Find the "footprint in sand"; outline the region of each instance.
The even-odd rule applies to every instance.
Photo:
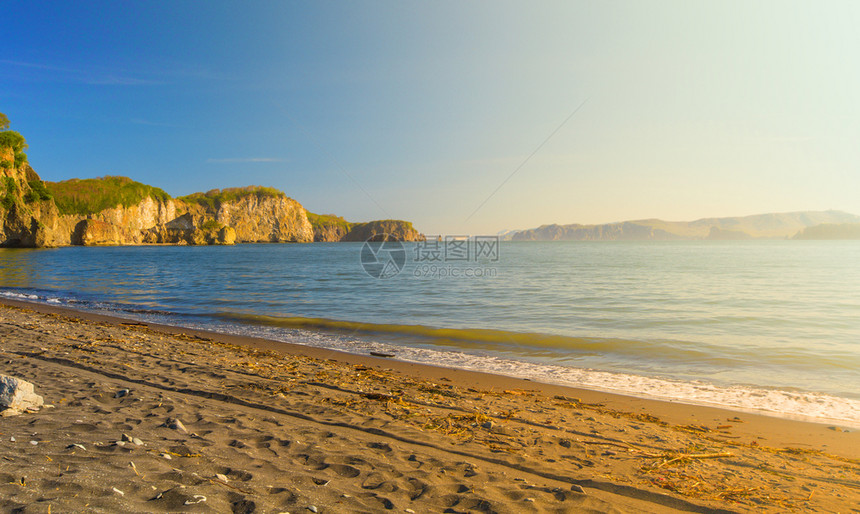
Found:
[[[330,469],[339,475],[346,478],[352,478],[356,477],[360,474],[360,470],[352,466],[341,464],[333,464],[329,466],[329,470]]]

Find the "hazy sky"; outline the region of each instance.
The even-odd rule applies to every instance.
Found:
[[[175,196],[208,189],[255,184],[278,187],[314,212],[334,212],[354,221],[387,218],[411,219],[424,233],[479,234],[551,223],[596,223],[648,217],[681,220],[776,211],[839,209],[860,214],[860,8],[857,2],[414,2],[182,2],[48,2],[4,0],[0,22],[0,108],[29,142],[30,162],[45,181],[119,174],[158,186]]]

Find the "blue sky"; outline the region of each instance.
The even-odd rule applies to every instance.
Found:
[[[30,162],[45,181],[119,174],[161,187],[173,195],[252,184],[278,187],[314,212],[336,213],[355,221],[385,218],[410,219],[425,233],[478,234],[550,223],[595,223],[650,217],[678,220],[776,211],[838,209],[860,214],[860,30],[860,6],[849,2],[306,2],[50,2],[6,0],[0,18],[0,108],[29,142]]]

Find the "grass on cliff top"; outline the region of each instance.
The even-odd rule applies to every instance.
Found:
[[[314,229],[319,229],[331,227],[340,227],[347,233],[354,224],[347,221],[342,217],[331,214],[316,214],[306,211],[306,214],[309,221]]]
[[[274,188],[259,186],[242,187],[210,190],[205,193],[196,193],[176,198],[176,202],[182,202],[188,204],[197,204],[208,207],[214,210],[222,203],[235,201],[250,196],[256,196],[261,199],[266,198],[274,198],[287,197],[284,193]]]
[[[60,214],[76,214],[80,215],[96,213],[120,205],[127,207],[138,204],[147,197],[163,201],[169,200],[170,196],[161,189],[134,181],[127,177],[113,176],[107,176],[93,179],[73,179],[61,182],[46,182],[47,189],[54,198]]]
[[[0,167],[5,168],[12,166],[19,167],[27,162],[27,157],[24,151],[28,146],[23,136],[17,132],[0,128],[0,148],[11,148],[14,159],[11,163],[0,157]]]

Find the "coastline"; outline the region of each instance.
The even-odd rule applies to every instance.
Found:
[[[786,418],[715,406],[700,405],[668,400],[639,397],[616,393],[534,381],[503,375],[431,365],[328,349],[249,336],[229,334],[179,326],[145,323],[150,328],[170,334],[185,334],[256,349],[325,360],[334,360],[353,365],[364,365],[437,381],[444,378],[461,387],[487,389],[524,389],[537,391],[548,396],[560,395],[577,397],[588,403],[601,403],[615,410],[632,412],[645,411],[677,424],[742,416],[745,422],[736,432],[748,437],[761,437],[762,433],[772,434],[769,443],[776,446],[825,447],[846,457],[860,459],[860,430],[830,423]],[[77,310],[65,307],[0,298],[0,304],[30,309],[38,312],[71,316],[87,320],[116,324],[139,321],[122,317]],[[834,428],[839,428],[844,436],[834,439]]]
[[[445,466],[475,459],[494,481],[498,490],[479,492],[474,478],[460,495],[463,501],[484,501],[496,511],[505,512],[504,495],[518,498],[517,508],[540,510],[586,506],[586,499],[599,509],[608,506],[656,511],[711,511],[792,506],[828,508],[855,504],[860,496],[856,459],[860,458],[860,432],[821,424],[547,384],[485,373],[445,368],[247,337],[138,322],[61,307],[2,299],[0,313],[5,332],[3,354],[22,358],[8,360],[5,372],[30,381],[54,408],[3,420],[4,434],[16,423],[59,414],[72,406],[55,397],[65,373],[90,375],[90,383],[109,382],[116,388],[145,389],[152,395],[181,396],[186,409],[220,401],[213,413],[224,416],[232,408],[259,409],[254,416],[288,417],[298,430],[322,422],[328,431],[345,430],[350,438],[381,437],[388,448],[421,446]],[[332,491],[379,491],[365,485],[369,476],[362,470],[356,477],[365,481],[355,490],[347,483],[340,489],[330,486],[314,496],[306,489],[289,493],[301,503],[302,496],[332,509],[361,510],[368,507],[350,502],[360,496],[347,492],[332,496]],[[719,475],[746,491],[727,497],[680,477],[693,467],[710,487]],[[447,494],[407,500],[386,499],[401,511],[411,503],[419,511],[456,499]],[[287,361],[298,374],[287,381],[244,360],[250,353],[275,367]],[[133,512],[150,503],[121,504],[115,501],[149,501],[153,494],[141,488],[138,495],[109,495],[101,509],[125,505]],[[152,355],[126,351],[122,343],[113,342],[108,349],[82,340],[119,340],[121,335],[160,351]],[[236,395],[222,385],[234,377],[227,368],[246,362],[241,381],[257,384]],[[533,491],[520,495],[523,483],[505,478],[505,473],[527,474],[526,481],[544,480],[547,499]],[[193,365],[179,366],[163,353],[167,351],[196,356]],[[155,437],[164,418],[143,416],[135,426],[153,425],[148,437]],[[350,446],[353,456],[367,461],[374,448]],[[422,410],[445,412],[450,433],[435,425],[439,417]],[[243,499],[263,507],[269,497],[243,493]],[[776,480],[780,493],[764,497],[764,484]],[[406,488],[384,481],[393,499]],[[229,366],[204,361],[209,354],[222,356]],[[271,458],[262,462],[273,468],[293,463]],[[111,407],[98,407],[108,412],[121,408],[122,399],[110,400]],[[184,420],[191,431],[199,430],[189,412]],[[16,459],[14,448],[6,446],[3,460]],[[347,391],[358,392],[360,401],[343,399]],[[836,488],[833,494],[812,495],[810,487],[823,493],[826,488]],[[701,458],[694,455],[728,454],[732,457]],[[408,458],[395,469],[407,474]],[[225,457],[221,450],[210,457],[214,462]],[[300,397],[290,396],[299,383],[302,389]],[[845,480],[830,480],[836,469]],[[822,471],[817,474],[803,467],[809,464]],[[81,400],[77,409],[87,409],[88,401]],[[63,333],[80,332],[80,337],[65,337]],[[65,412],[67,420],[82,414]],[[475,476],[467,470],[462,480]]]

